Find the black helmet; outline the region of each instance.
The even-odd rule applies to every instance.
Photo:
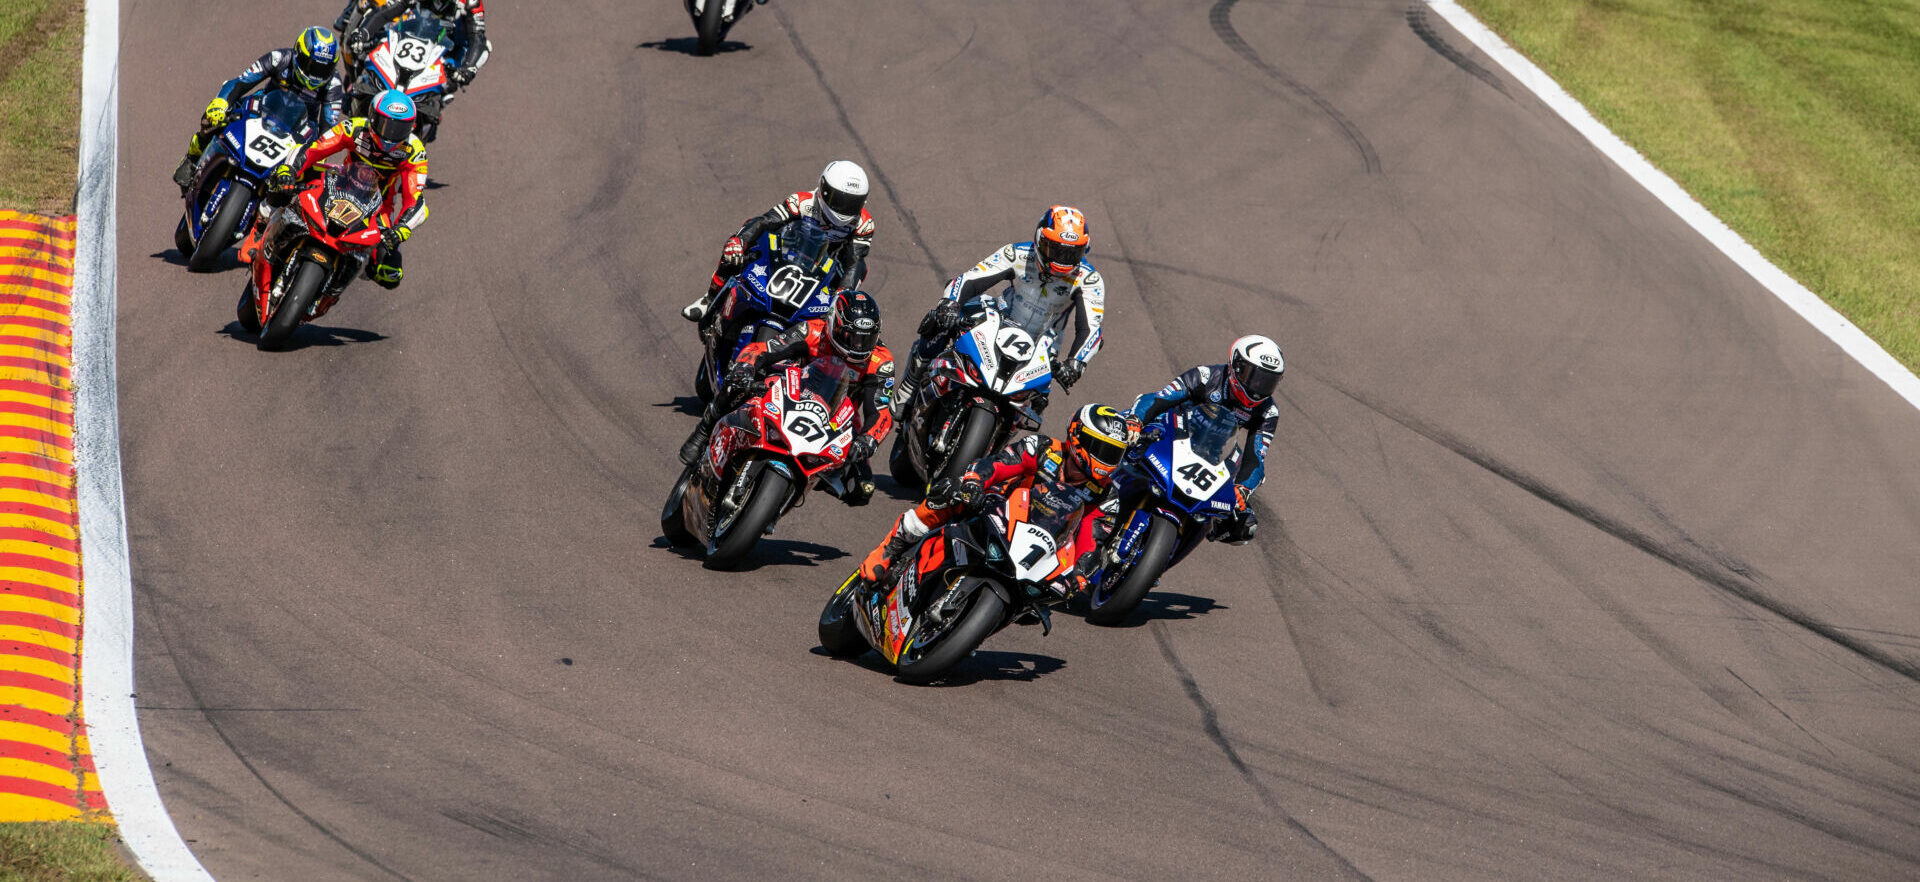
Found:
[[[1103,404],[1088,404],[1081,408],[1068,425],[1066,441],[1070,455],[1078,466],[1094,483],[1104,485],[1120,463],[1133,439],[1133,434],[1125,417],[1113,408]]]
[[[835,298],[828,320],[828,330],[834,350],[851,364],[861,364],[869,359],[878,343],[881,329],[879,308],[874,298],[864,291],[853,290],[840,293]]]
[[[422,0],[421,6],[431,13],[443,19],[452,19],[458,11],[459,7],[457,0]]]

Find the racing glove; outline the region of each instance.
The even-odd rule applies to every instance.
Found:
[[[1070,389],[1081,377],[1084,366],[1080,361],[1073,359],[1057,361],[1054,365],[1052,371],[1054,379],[1060,384],[1063,389]]]
[[[453,73],[450,78],[455,83],[456,87],[464,88],[470,84],[474,78],[475,72],[470,68],[461,68]]]
[[[943,335],[951,332],[958,327],[961,317],[961,309],[955,301],[942,299],[923,318],[917,330],[920,337],[928,337],[938,334]]]
[[[723,247],[721,263],[729,269],[737,269],[745,264],[744,242],[737,236],[729,238]]]
[[[875,452],[879,442],[870,435],[863,434],[856,437],[852,443],[848,458],[849,462],[860,462],[869,459]]]
[[[349,53],[357,58],[364,58],[373,41],[371,35],[363,30],[358,30],[348,38],[346,42]]]
[[[411,232],[410,228],[404,225],[386,228],[382,232],[382,246],[389,250],[394,250],[410,238]]]
[[[939,509],[957,505],[964,509],[969,508],[978,501],[984,491],[983,485],[979,479],[968,474],[957,478],[953,477],[942,478],[934,482],[927,493],[926,502],[930,508]]]
[[[222,97],[215,97],[209,104],[203,114],[203,122],[206,127],[211,128],[217,127],[224,123],[227,114],[230,106],[226,98]]]
[[[298,176],[292,166],[283,164],[275,168],[271,175],[269,183],[269,189],[271,193],[283,195],[292,193],[298,186]]]
[[[744,397],[752,390],[757,372],[751,365],[737,365],[728,372],[723,381],[723,392],[728,400],[738,400]]]

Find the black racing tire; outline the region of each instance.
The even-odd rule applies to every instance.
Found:
[[[693,547],[699,544],[696,536],[684,524],[684,499],[686,491],[697,470],[697,466],[686,466],[670,492],[661,514],[661,527],[663,536],[672,544],[679,547]]]
[[[959,621],[928,650],[909,660],[904,651],[897,667],[897,679],[904,683],[923,684],[940,678],[972,653],[989,636],[1002,625],[1006,616],[1006,604],[991,587],[983,584],[978,587]]]
[[[895,434],[888,462],[890,473],[896,483],[903,488],[920,489],[925,488],[925,478],[914,465],[907,447],[909,442],[904,431]]]
[[[705,562],[707,568],[719,570],[730,570],[738,567],[755,546],[767,527],[773,524],[785,506],[790,493],[791,483],[786,476],[772,467],[761,469],[749,498],[722,533],[714,538],[715,549]]]
[[[704,355],[697,368],[694,380],[694,388],[697,396],[704,402],[711,402],[715,396],[715,389],[713,383],[709,355]]]
[[[187,217],[183,214],[177,225],[174,235],[174,242],[176,249],[183,258],[187,258],[192,254],[194,249]]]
[[[818,627],[818,634],[821,646],[830,657],[843,659],[857,657],[869,649],[869,645],[855,623],[852,604],[857,592],[851,585],[859,577],[856,571],[827,602],[821,614]]]
[[[284,349],[319,297],[322,287],[330,274],[327,268],[308,260],[300,260],[297,265],[294,278],[287,291],[260,333],[256,348],[270,351]]]
[[[236,309],[236,319],[242,330],[249,334],[260,334],[262,327],[258,314],[257,299],[250,272],[248,282],[243,287]]]
[[[1087,602],[1089,608],[1085,619],[1092,624],[1111,627],[1122,624],[1137,608],[1163,572],[1180,537],[1179,525],[1162,516],[1154,515],[1134,564],[1113,589],[1103,595],[1097,586],[1088,592]]]
[[[214,268],[222,254],[232,245],[236,235],[245,221],[253,195],[252,187],[236,180],[230,187],[224,201],[215,216],[204,229],[199,241],[191,251],[188,268],[192,272],[208,272]]]
[[[998,414],[990,405],[976,404],[962,417],[964,421],[957,440],[939,471],[939,478],[958,478],[971,465],[989,452],[994,436],[998,429]]]
[[[707,0],[696,22],[698,36],[697,45],[697,54],[702,57],[715,55],[724,34],[722,19],[723,0]]]

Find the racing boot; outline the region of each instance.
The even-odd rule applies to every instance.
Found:
[[[683,443],[679,451],[679,460],[685,465],[694,465],[707,448],[711,437],[712,423],[703,418],[701,422]]]
[[[708,290],[705,294],[683,308],[681,314],[686,320],[704,325],[715,298],[725,282],[717,273],[712,279]]]
[[[869,503],[875,490],[871,467],[866,460],[849,465],[843,478],[844,490],[837,496],[847,506],[863,506]]]
[[[886,539],[872,550],[860,566],[859,573],[862,579],[870,584],[878,585],[883,582],[895,559],[912,545],[920,537],[912,535],[907,521],[914,513],[910,511],[897,518]],[[920,535],[924,535],[925,530],[921,529]],[[914,523],[919,524],[916,517]]]
[[[262,245],[261,237],[266,225],[266,208],[262,206],[261,213],[243,239],[238,251],[238,261],[243,264],[251,264],[258,254]]]
[[[897,424],[906,418],[907,411],[916,398],[922,378],[930,361],[930,357],[922,354],[924,341],[919,341],[912,347],[907,367],[897,382],[890,403],[893,419]]]

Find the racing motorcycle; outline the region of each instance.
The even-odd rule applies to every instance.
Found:
[[[1240,426],[1230,413],[1218,404],[1203,403],[1172,409],[1144,431],[1160,435],[1118,474],[1112,499],[1137,501],[1119,514],[1104,558],[1110,562],[1091,578],[1086,598],[1088,622],[1099,625],[1119,625],[1135,610],[1162,574],[1180,561],[1234,511],[1236,491],[1232,475],[1242,450],[1225,453],[1228,440]]]
[[[244,238],[257,219],[260,200],[272,171],[318,134],[314,106],[292,93],[274,88],[248,96],[202,155],[185,198],[185,209],[175,231],[175,248],[188,259],[189,271],[204,272],[213,269],[221,254]]]
[[[299,325],[325,314],[383,241],[376,221],[385,201],[379,173],[369,166],[354,164],[344,168],[327,168],[324,175],[310,182],[291,203],[274,211],[262,236],[262,250],[252,263],[248,281],[236,308],[238,322],[246,332],[258,334],[257,346],[264,351],[283,348]]]
[[[767,0],[686,0],[686,7],[694,22],[698,36],[697,55],[710,56],[714,54],[732,27],[756,5],[764,5]]]
[[[1010,440],[1016,430],[1037,431],[1052,381],[1050,335],[1041,328],[1025,328],[1008,321],[983,297],[969,304],[963,322],[971,327],[957,335],[948,349],[927,364],[925,380],[903,414],[904,422],[889,455],[890,474],[903,486],[923,486],[942,477],[957,477],[973,462]]]
[[[839,474],[854,441],[857,416],[853,372],[835,356],[789,365],[769,381],[763,393],[716,424],[706,454],[685,469],[671,490],[661,515],[662,534],[675,545],[702,548],[707,568],[730,569],[741,564],[763,534],[772,532],[779,517],[803,504],[808,488],[817,483],[837,497],[847,489]]]
[[[423,9],[416,9],[411,15],[388,25],[384,38],[367,53],[355,78],[350,104],[352,116],[365,116],[374,96],[390,89],[405,92],[415,104],[418,121],[416,130],[423,143],[435,140],[444,105],[451,102],[449,74],[444,56],[452,47],[452,24]]]
[[[822,611],[817,629],[821,646],[833,657],[852,658],[872,647],[894,666],[899,680],[920,684],[940,678],[994,634],[1011,623],[1039,624],[1050,633],[1050,612],[1065,596],[1057,581],[1073,568],[1072,541],[1062,544],[1058,538],[1075,526],[1071,511],[1052,517],[1035,517],[1024,486],[1006,495],[988,494],[978,514],[948,522],[899,555],[892,570],[878,586],[861,578],[858,570],[839,586]]]
[[[703,357],[694,377],[695,393],[704,401],[711,401],[725,372],[741,349],[754,342],[764,342],[792,324],[828,315],[841,269],[833,258],[825,256],[826,235],[808,219],[788,226],[786,235],[771,231],[747,255],[746,267],[730,279],[715,301],[723,305],[721,315],[702,329]]]

